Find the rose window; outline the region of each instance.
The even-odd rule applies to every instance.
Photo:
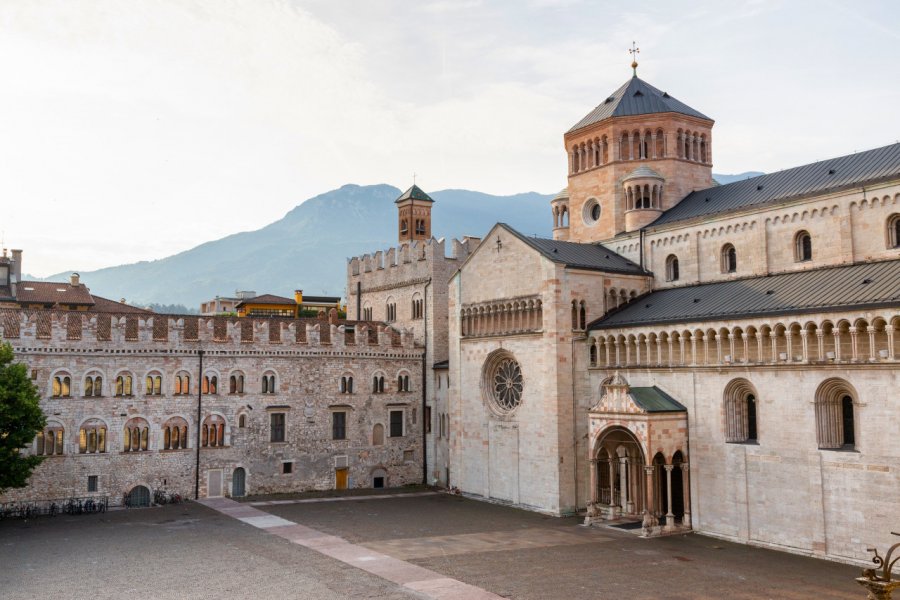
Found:
[[[523,381],[520,366],[516,361],[508,358],[501,361],[494,370],[492,386],[493,399],[497,407],[504,412],[511,411],[520,405],[523,388]]]

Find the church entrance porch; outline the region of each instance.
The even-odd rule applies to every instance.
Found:
[[[633,388],[617,373],[601,386],[600,400],[589,410],[589,428],[591,440],[589,461],[591,495],[584,524],[636,523],[625,528],[640,528],[643,536],[647,537],[690,530],[690,491],[686,456],[687,444],[687,415],[685,407],[657,387]]]

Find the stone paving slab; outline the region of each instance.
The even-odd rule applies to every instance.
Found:
[[[321,533],[313,529],[250,507],[255,514],[251,516],[242,516],[238,520],[290,541],[295,544],[309,548],[344,563],[415,591],[425,598],[452,600],[500,600],[500,596],[466,583],[442,576],[426,568],[386,555],[363,546],[350,543],[340,537]],[[245,506],[239,510],[240,504],[231,500],[218,498],[198,501],[220,511],[224,514],[237,513],[248,515],[248,508]]]

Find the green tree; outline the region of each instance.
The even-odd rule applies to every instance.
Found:
[[[39,405],[40,396],[37,389],[29,379],[27,369],[24,364],[13,362],[14,355],[12,348],[8,343],[0,344],[0,493],[10,488],[25,487],[32,471],[43,459],[39,456],[23,456],[20,450],[30,444],[38,432],[44,428],[46,419]]]

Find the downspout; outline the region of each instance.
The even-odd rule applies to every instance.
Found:
[[[362,320],[361,305],[361,281],[357,280],[356,298],[356,316],[357,320]]]
[[[195,500],[199,499],[199,478],[200,456],[200,447],[201,439],[200,435],[201,425],[201,420],[203,369],[203,360],[204,352],[201,347],[198,351],[199,362],[198,383],[197,415],[196,438],[195,482]]]
[[[644,249],[645,229],[640,227],[639,232],[639,247],[640,245],[639,251],[640,255],[639,260],[639,265],[643,271],[644,269]]]
[[[422,429],[423,451],[423,485],[428,485],[427,456],[427,426],[425,422],[426,415],[427,401],[426,387],[427,382],[428,326],[428,312],[427,308],[428,304],[427,297],[428,289],[432,282],[431,277],[424,286],[423,303],[423,327],[424,351],[422,361],[422,408],[423,424]]]

